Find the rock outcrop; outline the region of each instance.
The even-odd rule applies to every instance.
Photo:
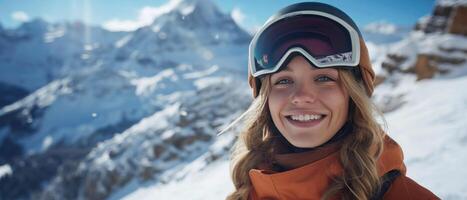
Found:
[[[467,61],[467,1],[442,0],[444,1],[438,1],[433,11],[432,15],[421,18],[415,26],[414,30],[410,36],[397,44],[388,54],[385,60],[382,64],[382,68],[388,73],[385,75],[379,75],[377,79],[380,84],[389,75],[398,72],[415,74],[418,80],[431,78],[437,75],[447,74],[458,66],[462,66]]]

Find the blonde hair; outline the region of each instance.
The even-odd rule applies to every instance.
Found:
[[[353,126],[353,131],[351,135],[344,140],[340,150],[340,161],[344,169],[342,176],[335,178],[334,182],[326,192],[323,199],[327,198],[338,193],[342,194],[342,199],[370,199],[379,189],[381,184],[377,169],[377,160],[381,154],[383,149],[383,145],[384,133],[380,126],[373,115],[375,113],[380,114],[366,93],[362,82],[357,82],[350,72],[345,70],[339,70],[339,73],[342,86],[347,90],[351,99],[350,104],[351,111],[349,111],[350,121]]]
[[[364,86],[361,82],[357,82],[355,78],[349,70],[343,70],[339,69],[340,84],[348,93],[350,97],[349,114],[349,119],[353,127],[353,133],[344,139],[340,151],[340,161],[343,167],[343,172],[341,176],[337,177],[333,177],[333,182],[324,194],[323,199],[327,199],[337,195],[343,199],[369,199],[377,192],[380,186],[380,179],[377,170],[377,161],[382,151],[384,134],[372,113],[377,110],[365,92]],[[234,146],[232,153],[232,168],[231,177],[236,190],[227,197],[228,200],[247,200],[252,190],[252,185],[248,174],[250,170],[257,167],[261,164],[270,164],[274,149],[275,143],[278,139],[277,134],[279,134],[272,121],[267,104],[267,99],[270,92],[270,85],[269,74],[261,79],[261,86],[258,97],[254,100],[247,111],[244,129],[240,134]]]
[[[232,153],[232,171],[231,176],[236,190],[226,198],[229,200],[247,200],[251,189],[251,182],[248,174],[249,170],[254,168],[261,163],[267,162],[266,159],[271,157],[272,153],[272,138],[267,136],[271,133],[269,125],[270,125],[271,121],[267,104],[267,98],[270,92],[269,80],[269,76],[264,76],[261,81],[261,86],[259,95],[256,97],[247,111],[244,130],[240,134],[234,146],[234,149]]]

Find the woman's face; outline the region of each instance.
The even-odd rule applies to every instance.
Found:
[[[316,147],[326,142],[335,135],[347,120],[349,99],[349,94],[341,87],[338,70],[330,68],[318,69],[311,65],[301,56],[296,56],[286,65],[284,69],[274,74],[270,77],[271,81],[271,92],[268,99],[268,104],[272,119],[275,125],[285,138],[292,144],[297,147],[307,148]]]

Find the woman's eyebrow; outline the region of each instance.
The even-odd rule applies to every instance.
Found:
[[[284,66],[286,67],[280,70],[281,71],[286,71],[291,72],[294,70],[292,69],[287,65],[288,66]]]

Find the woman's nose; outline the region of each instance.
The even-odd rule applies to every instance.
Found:
[[[293,92],[291,97],[293,105],[294,104],[305,104],[314,103],[316,99],[317,94],[314,88],[313,87],[303,84],[301,85],[297,85],[294,92]]]

